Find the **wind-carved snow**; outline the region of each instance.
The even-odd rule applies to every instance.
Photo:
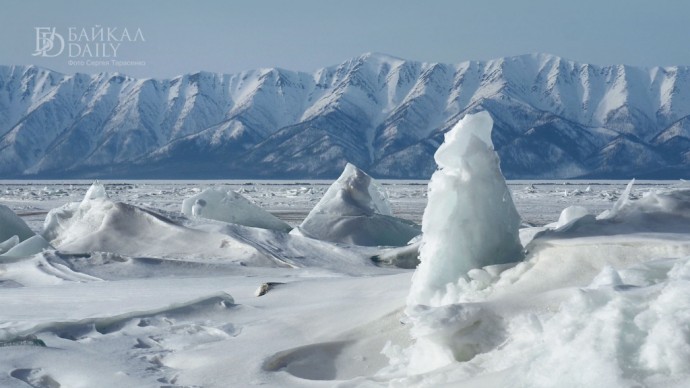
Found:
[[[132,205],[109,200],[102,185],[97,182],[90,188],[82,201],[70,203],[49,212],[44,225],[43,236],[62,252],[79,253],[98,251],[109,252],[131,256],[140,255],[175,258],[184,257],[202,259],[222,258],[236,262],[249,262],[261,266],[275,266],[275,262],[251,245],[232,236],[210,232],[203,232],[181,226],[160,215]]]

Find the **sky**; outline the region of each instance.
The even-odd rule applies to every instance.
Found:
[[[675,0],[472,0],[339,0],[229,0],[112,0],[108,1],[64,0],[0,0],[0,64],[11,65],[33,64],[66,73],[116,71],[136,77],[165,78],[201,70],[228,73],[259,68],[277,67],[311,72],[321,67],[337,64],[367,52],[379,52],[406,59],[428,62],[457,63],[469,60],[483,60],[530,53],[549,53],[573,60],[601,65],[618,64],[646,66],[690,65],[690,2]]]

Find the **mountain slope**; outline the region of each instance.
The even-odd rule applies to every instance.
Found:
[[[231,75],[200,72],[165,80],[137,79],[117,74],[67,75],[32,66],[0,66],[0,177],[158,177],[162,178],[229,177],[335,177],[349,161],[377,176],[395,178],[428,178],[435,167],[432,156],[445,131],[469,111],[488,110],[495,119],[494,142],[501,158],[503,171],[510,178],[626,177],[635,175],[677,177],[690,170],[690,67],[672,67],[647,69],[621,65],[596,67],[542,54],[461,63],[457,65],[416,62],[370,53],[309,73],[272,69],[260,69]]]

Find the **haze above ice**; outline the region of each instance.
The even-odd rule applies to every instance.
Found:
[[[195,2],[154,0],[143,2],[132,0],[113,2],[70,1],[60,2],[40,0],[28,2],[6,2],[0,15],[0,54],[3,64],[34,64],[67,73],[82,72],[119,71],[135,77],[168,77],[203,70],[228,73],[257,68],[274,67],[308,71],[342,61],[366,52],[381,52],[404,58],[428,62],[457,63],[467,60],[489,59],[537,52],[548,53],[587,63],[658,66],[690,64],[690,51],[677,48],[686,46],[688,25],[690,21],[690,3],[667,0],[653,2],[634,0],[559,2],[544,0],[525,2],[501,1],[438,1],[430,2],[385,0],[373,2],[358,0],[341,3],[333,1],[224,1],[210,0]],[[35,27],[90,28],[94,26],[140,28],[146,40],[141,44],[123,45],[121,60],[145,60],[146,66],[109,67],[69,66],[66,57],[46,58],[32,56],[36,44]]]

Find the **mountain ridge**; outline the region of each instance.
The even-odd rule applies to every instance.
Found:
[[[134,78],[117,73],[64,74],[34,66],[0,66],[0,178],[45,177],[245,178],[331,178],[337,176],[348,161],[381,178],[428,178],[435,168],[433,153],[447,130],[465,114],[487,109],[495,120],[494,142],[502,161],[502,169],[508,178],[530,178],[627,177],[639,174],[682,177],[690,161],[690,66],[644,68],[624,65],[598,66],[571,61],[549,54],[529,54],[486,61],[468,61],[453,65],[412,61],[370,52],[310,73],[273,68],[259,69],[232,74],[197,72],[168,79]]]

